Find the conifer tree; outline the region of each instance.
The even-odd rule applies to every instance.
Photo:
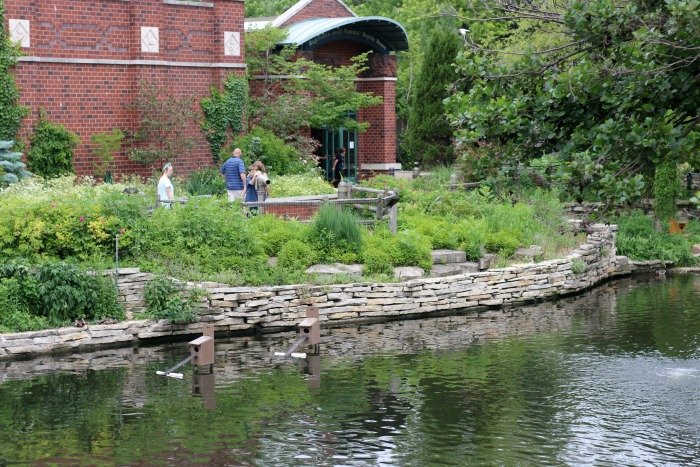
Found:
[[[408,163],[415,161],[422,163],[430,162],[448,164],[454,162],[454,151],[452,145],[452,130],[446,116],[443,101],[449,94],[448,87],[457,80],[453,64],[462,44],[456,31],[441,25],[433,30],[410,103],[407,129],[402,144],[405,154],[403,162]]]

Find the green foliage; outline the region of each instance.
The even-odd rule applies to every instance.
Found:
[[[0,141],[0,188],[6,187],[10,184],[15,183],[32,175],[26,170],[26,166],[21,160],[22,153],[16,152],[12,152],[11,149],[14,143],[11,141]]]
[[[291,239],[283,245],[279,252],[278,259],[278,264],[280,267],[292,270],[296,270],[303,271],[315,262],[316,254],[311,246],[298,239]]]
[[[357,217],[350,212],[340,207],[329,204],[324,204],[319,210],[316,215],[313,223],[308,233],[309,243],[314,244],[325,258],[331,258],[336,254],[347,251],[359,254],[362,244],[362,232]]]
[[[596,0],[588,2],[574,1],[553,7],[545,2],[522,4],[496,0],[467,2],[466,8],[477,7],[475,16],[503,19],[469,22],[468,49],[459,55],[457,62],[460,79],[471,84],[469,92],[459,92],[448,99],[447,108],[465,157],[475,151],[484,163],[489,152],[496,153],[498,164],[488,167],[512,185],[526,179],[540,187],[557,186],[576,199],[605,199],[614,204],[627,204],[650,187],[655,166],[663,161],[684,162],[700,150],[697,110],[700,106],[700,88],[695,84],[700,43],[700,9],[697,2],[670,0],[665,2]]]
[[[99,159],[92,164],[96,174],[100,176],[107,176],[107,172],[110,171],[112,163],[116,155],[121,149],[124,138],[124,133],[120,130],[115,128],[110,132],[103,132],[95,134],[91,136],[91,141],[93,145],[93,154]]]
[[[276,16],[282,13],[297,2],[294,0],[247,0],[245,3],[245,17],[247,18]]]
[[[30,143],[31,148],[27,155],[29,169],[37,175],[49,178],[56,177],[74,172],[73,163],[74,150],[80,142],[79,136],[66,129],[63,125],[50,122],[44,109],[40,109],[38,119],[35,123]]]
[[[320,175],[314,171],[309,171],[298,174],[291,174],[275,177],[270,187],[270,194],[275,198],[284,197],[305,196],[327,194],[335,194],[335,189]]]
[[[454,30],[436,26],[431,35],[419,76],[417,78],[415,91],[409,104],[407,128],[402,144],[405,153],[402,159],[405,164],[417,161],[424,165],[426,162],[452,164],[454,160],[452,137],[453,131],[446,117],[443,102],[451,93],[448,88],[455,80],[455,72],[452,65],[461,47],[461,41]]]
[[[237,137],[231,145],[232,148],[241,148],[245,158],[251,162],[258,160],[262,161],[269,173],[279,175],[305,173],[316,166],[311,162],[303,158],[301,154],[293,146],[285,144],[283,140],[279,138],[271,131],[258,127],[254,127],[245,135]],[[230,148],[224,157],[225,158],[229,157]]]
[[[5,13],[4,0],[0,0],[0,141],[14,140],[21,125],[21,121],[28,114],[28,108],[19,104],[20,93],[14,76],[10,70],[13,68],[16,63],[17,57],[21,54],[18,46],[11,41],[5,27]]]
[[[148,314],[155,319],[166,319],[176,324],[183,324],[196,322],[198,317],[197,310],[197,306],[204,293],[202,289],[181,290],[172,279],[157,276],[149,281],[145,288],[144,295]]]
[[[185,186],[186,191],[192,195],[213,195],[217,196],[226,194],[226,186],[224,178],[220,174],[217,168],[213,167],[207,167],[191,172],[186,181]]]
[[[249,223],[253,236],[258,240],[265,255],[270,256],[278,256],[283,246],[287,243],[293,240],[297,240],[302,241],[306,235],[307,227],[301,223],[295,220],[288,221],[273,215],[262,215],[250,219]]]
[[[580,274],[586,271],[586,264],[582,259],[578,258],[575,258],[571,260],[571,269],[574,274]]]
[[[682,188],[680,184],[680,174],[675,163],[665,163],[656,167],[654,181],[654,211],[659,220],[666,221],[676,217],[677,211],[676,201],[682,196]]]
[[[698,226],[698,221],[692,220],[686,229],[687,235],[671,235],[666,230],[659,232],[654,229],[654,220],[640,211],[635,211],[631,213],[623,215],[615,220],[619,227],[616,239],[617,252],[634,260],[644,260],[651,259],[671,261],[678,266],[686,266],[695,264],[696,260],[692,254],[692,245],[700,242],[700,230]]]
[[[138,94],[130,107],[137,112],[139,119],[138,127],[136,131],[130,138],[131,149],[128,154],[132,160],[141,164],[149,165],[159,161],[171,161],[180,156],[187,154],[196,147],[196,139],[192,136],[191,128],[198,119],[198,114],[195,108],[195,98],[191,95],[176,95],[167,88],[152,82],[141,80],[138,86]]]
[[[209,143],[214,161],[219,161],[220,153],[231,133],[234,137],[242,131],[245,111],[248,95],[248,84],[245,78],[230,74],[223,84],[223,90],[216,87],[211,87],[211,96],[203,99],[200,103],[204,118],[201,122],[202,129]]]
[[[118,301],[116,288],[110,279],[93,275],[73,265],[54,262],[42,262],[36,267],[29,267],[23,263],[7,262],[0,267],[0,282],[3,286],[0,292],[0,298],[8,306],[6,314],[0,311],[3,317],[1,324],[10,327],[8,323],[12,322],[15,329],[65,325],[79,318],[90,320],[97,320],[104,317],[123,319],[124,313]]]
[[[368,54],[362,54],[354,58],[351,64],[337,67],[329,66],[298,56],[294,47],[285,47],[278,51],[278,45],[286,36],[286,32],[271,27],[247,32],[245,44],[246,63],[249,77],[263,76],[270,77],[260,81],[261,89],[250,101],[249,125],[266,128],[285,141],[295,145],[304,154],[308,154],[313,147],[311,143],[298,135],[301,129],[309,127],[318,128],[324,127],[337,128],[342,127],[364,131],[368,124],[357,122],[352,116],[358,109],[381,104],[382,98],[372,94],[357,91],[355,80],[366,68]],[[277,76],[289,77],[281,81]]]

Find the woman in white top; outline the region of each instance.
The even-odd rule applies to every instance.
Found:
[[[170,177],[172,176],[173,170],[172,164],[169,162],[163,166],[162,175],[159,180],[157,188],[157,193],[160,203],[167,208],[170,208],[172,203],[174,200],[174,189]]]

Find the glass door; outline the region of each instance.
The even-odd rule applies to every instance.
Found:
[[[321,130],[320,139],[322,146],[322,154],[323,158],[321,164],[324,170],[326,179],[330,181],[333,179],[333,163],[336,155],[342,147],[346,149],[345,171],[342,176],[354,184],[357,180],[357,172],[358,168],[357,157],[357,131],[347,129],[342,126],[339,130],[334,130],[325,128]]]

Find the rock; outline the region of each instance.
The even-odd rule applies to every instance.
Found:
[[[425,274],[425,272],[422,268],[418,267],[394,267],[394,277],[398,279],[407,280],[422,278]]]
[[[700,244],[694,244],[691,249],[693,254],[700,254]]]
[[[438,249],[431,252],[432,259],[434,264],[442,264],[461,263],[466,261],[466,253],[462,251],[456,250]]]
[[[279,258],[272,256],[274,257],[269,257],[267,261],[267,265],[270,267],[274,267],[277,265],[278,259]]]
[[[528,248],[521,248],[517,249],[513,255],[513,259],[520,259],[525,260],[531,262],[537,257],[542,255],[543,251],[542,247],[538,245],[532,245]]]
[[[496,260],[498,255],[494,254],[484,254],[479,260],[478,265],[478,269],[481,271],[485,270],[490,268]]]
[[[364,266],[360,264],[349,264],[336,263],[332,265],[324,264],[313,265],[306,269],[306,274],[326,274],[330,275],[337,274],[354,274],[361,275]]]

